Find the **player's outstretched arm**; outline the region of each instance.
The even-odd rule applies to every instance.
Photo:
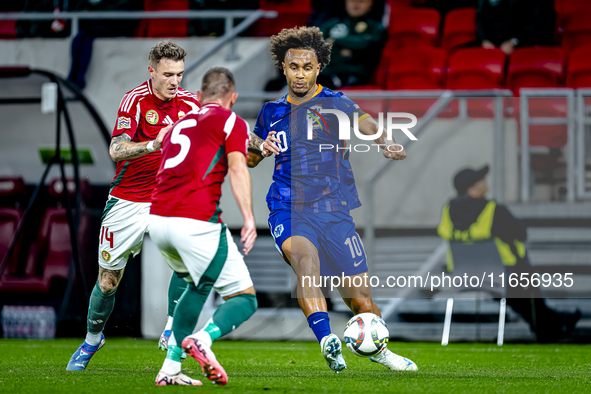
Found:
[[[391,160],[402,160],[406,158],[406,152],[401,145],[396,144],[395,140],[388,141],[384,130],[378,139],[374,140],[376,144],[380,145],[383,150],[383,156]],[[359,122],[358,128],[360,132],[366,135],[375,135],[378,131],[378,125],[376,121],[371,117],[367,117]]]
[[[173,125],[168,125],[161,130],[155,140],[142,142],[131,142],[131,137],[126,133],[113,137],[110,144],[109,153],[113,161],[117,162],[124,160],[132,159],[160,149],[164,137]]]
[[[250,174],[246,165],[246,158],[242,152],[234,151],[227,154],[228,164],[228,172],[230,179],[230,183],[234,197],[244,219],[244,225],[241,232],[241,241],[244,246],[243,251],[245,255],[252,249],[257,236],[252,207],[252,190]]]

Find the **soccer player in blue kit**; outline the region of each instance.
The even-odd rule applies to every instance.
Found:
[[[338,288],[342,298],[354,314],[370,312],[380,316],[379,309],[372,299],[370,286],[355,286],[355,277],[367,277],[368,270],[365,253],[349,211],[361,205],[348,158],[348,152],[328,148],[345,145],[345,141],[339,140],[337,115],[322,113],[323,109],[338,109],[347,115],[351,121],[358,120],[358,130],[365,135],[380,136],[373,140],[382,147],[385,159],[402,161],[406,156],[404,149],[392,140],[388,140],[385,131],[378,135],[379,127],[376,121],[342,93],[332,91],[317,84],[316,79],[322,69],[330,60],[331,43],[325,41],[317,27],[303,27],[291,29],[285,29],[271,38],[270,49],[275,65],[281,69],[286,77],[289,93],[279,100],[266,103],[261,110],[251,137],[248,162],[250,167],[255,167],[263,157],[275,155],[273,182],[267,195],[267,203],[270,211],[269,226],[277,248],[285,260],[294,270],[298,279],[298,302],[320,344],[322,353],[330,368],[338,373],[346,368],[342,353],[342,346],[338,336],[331,332],[326,301],[321,288],[316,285],[325,276],[344,279]],[[418,366],[412,361],[386,349],[370,359],[395,371],[415,371]]]

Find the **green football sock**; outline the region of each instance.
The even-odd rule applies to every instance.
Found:
[[[180,362],[181,362],[182,349],[180,346],[174,345],[169,345],[168,347],[166,359],[169,359],[173,361]]]
[[[171,337],[172,345],[180,345],[186,336],[192,334],[196,325],[204,304],[215,282],[218,278],[227,258],[228,251],[226,231],[226,227],[223,223],[220,230],[220,239],[217,251],[209,265],[200,278],[197,284],[192,282],[187,285],[186,289],[177,304],[174,313],[174,318]]]
[[[180,298],[175,310],[175,318],[173,322],[172,329],[177,346],[180,346],[184,338],[192,333],[197,323],[199,315],[208,296],[211,290],[211,286],[198,288],[192,283],[187,285],[187,288]]]
[[[170,282],[168,290],[168,316],[174,316],[175,308],[180,298],[184,292],[187,286],[187,282],[183,278],[179,277],[179,273],[173,273]]]
[[[252,316],[256,310],[258,306],[256,295],[252,294],[243,294],[230,298],[218,307],[213,316],[212,321],[203,329],[211,336],[212,342],[229,333],[238,327]]]
[[[97,282],[91,293],[87,318],[87,329],[90,334],[98,334],[102,332],[107,321],[114,308],[115,297],[116,290],[108,294],[103,294]]]

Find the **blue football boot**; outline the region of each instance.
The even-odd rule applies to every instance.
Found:
[[[95,353],[104,346],[105,342],[104,334],[101,334],[101,342],[97,345],[91,345],[84,341],[84,343],[80,345],[76,352],[72,356],[67,366],[67,371],[72,371],[85,370],[89,362]]]

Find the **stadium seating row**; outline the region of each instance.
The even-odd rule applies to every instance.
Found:
[[[398,47],[421,45],[439,45],[448,50],[476,40],[475,8],[468,8],[452,10],[446,16],[441,30],[441,16],[437,10],[426,8],[415,8],[411,6],[421,2],[408,0],[389,0],[390,16],[388,31],[390,37]],[[585,0],[554,0],[557,13],[556,30],[556,43],[562,41],[564,50],[569,51],[587,43],[591,35],[591,27],[588,23],[591,13],[591,4]],[[274,10],[279,12],[278,18],[259,20],[250,32],[257,36],[269,36],[277,33],[284,28],[306,25],[312,12],[311,0],[260,0],[259,9]],[[184,37],[188,35],[187,20],[175,19],[152,19],[141,21],[136,35],[140,37]],[[144,10],[149,11],[172,10],[190,10],[189,0],[144,0]],[[16,38],[15,21],[0,21],[0,38]]]
[[[70,232],[65,208],[58,206],[53,206],[46,209],[42,219],[40,229],[36,237],[30,245],[25,245],[23,234],[18,239],[16,247],[0,280],[0,293],[25,293],[50,294],[58,280],[65,284],[68,276],[68,270],[72,255],[72,250],[70,240]],[[22,178],[0,178],[0,261],[3,259],[24,213],[21,202],[25,200],[26,194],[25,185]],[[63,183],[59,180],[53,180],[49,187],[49,201],[59,201],[63,190]],[[78,235],[80,244],[84,244],[89,228],[88,218],[82,214],[80,221]],[[81,180],[82,197],[87,196],[91,186],[87,180]],[[67,186],[73,198],[73,181],[69,181]],[[18,258],[21,254],[26,254],[26,261],[22,264],[23,259]]]
[[[475,48],[456,49],[448,58],[442,48],[425,46],[398,48],[389,42],[383,51],[381,61],[374,77],[374,82],[378,87],[389,90],[408,89],[479,89],[510,88],[518,97],[520,88],[541,87],[569,87],[576,88],[591,87],[591,45],[583,46],[567,54],[559,47],[530,47],[517,49],[508,59],[502,50]]]
[[[476,9],[468,8],[452,10],[446,15],[440,37],[440,15],[436,10],[424,8],[393,8],[388,29],[390,39],[400,48],[406,46],[427,45],[436,46],[440,44],[446,51],[477,41],[476,21],[475,23]],[[565,10],[558,13],[556,27],[556,43],[562,42],[563,49],[568,52],[589,43],[591,36],[591,26],[588,22],[591,17],[591,4],[587,3],[563,8]]]

